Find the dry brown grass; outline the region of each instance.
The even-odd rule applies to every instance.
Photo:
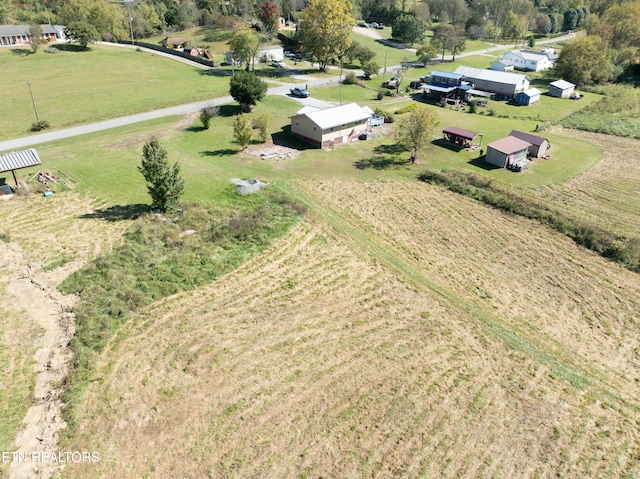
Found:
[[[300,183],[292,187],[304,194],[315,213],[274,247],[207,288],[166,299],[145,310],[124,327],[105,352],[87,396],[82,420],[68,450],[96,450],[102,462],[68,467],[64,477],[250,478],[321,477],[325,478],[368,477],[622,477],[640,474],[638,412],[640,282],[637,275],[578,247],[565,238],[530,221],[508,216],[433,186],[411,181],[365,182],[332,180]]]
[[[571,213],[618,234],[640,239],[639,213],[640,205],[640,140],[610,136],[576,130],[558,128],[553,132],[598,145],[604,145],[604,158],[592,168],[567,183],[547,187],[537,191],[538,196],[553,205],[568,209]]]

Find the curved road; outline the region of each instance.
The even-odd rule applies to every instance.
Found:
[[[48,132],[0,142],[0,152],[22,149],[39,144],[100,131],[173,115],[180,115],[199,110],[206,106],[219,105],[234,102],[231,96],[226,96],[208,100],[161,109],[94,123],[71,128]],[[310,76],[304,76],[292,75],[296,78],[306,81],[309,88],[339,82],[339,76],[332,77],[320,80]],[[462,53],[455,56],[459,58],[502,50],[510,46],[500,45],[488,49]],[[281,86],[271,88],[267,91],[267,95],[288,95],[291,84],[282,82]],[[334,104],[310,98],[303,99],[297,98],[302,104],[323,107],[330,106]],[[382,38],[378,31],[364,28],[356,27],[356,32],[376,38]],[[569,40],[575,38],[575,33],[564,36],[538,42],[538,44],[551,43]],[[179,57],[171,56],[170,58],[185,62],[189,61]],[[191,65],[203,68],[209,68],[191,61]],[[139,48],[138,46],[117,44],[129,48]],[[388,71],[401,66],[387,67]],[[153,53],[158,54],[159,52],[148,50]],[[406,49],[410,51],[415,51],[415,49]]]

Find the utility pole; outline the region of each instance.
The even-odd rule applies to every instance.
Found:
[[[386,72],[387,58],[387,54],[385,51],[384,64],[383,75],[382,79],[383,81],[385,80]]]
[[[36,121],[38,126],[40,125],[40,123],[36,106],[30,83],[31,82],[27,82],[29,89],[34,111],[36,117]]]

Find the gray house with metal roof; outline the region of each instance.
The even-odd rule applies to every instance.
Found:
[[[473,89],[492,93],[513,99],[519,93],[529,89],[530,79],[525,75],[507,72],[492,70],[475,68],[464,66],[460,66],[455,71],[455,73],[464,75],[464,80],[474,85]]]
[[[0,46],[25,46],[31,44],[31,35],[29,25],[0,25]],[[42,32],[42,40],[47,43],[53,43],[63,41],[67,41],[64,32],[65,27],[61,25],[55,25],[43,24],[40,25]]]

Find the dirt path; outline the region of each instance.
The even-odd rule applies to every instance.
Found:
[[[69,348],[69,344],[74,332],[74,323],[70,310],[74,297],[65,297],[45,283],[42,275],[34,272],[18,246],[14,244],[0,243],[0,253],[5,259],[11,279],[5,288],[12,299],[12,305],[24,315],[24,320],[31,322],[41,329],[42,333],[36,344],[37,350],[35,355],[37,376],[34,391],[33,403],[27,413],[15,442],[15,452],[24,453],[27,460],[11,462],[9,479],[45,479],[51,477],[58,467],[57,463],[46,463],[38,461],[37,452],[56,452],[58,448],[58,431],[66,425],[61,416],[62,402],[62,385],[68,373],[72,354]]]

